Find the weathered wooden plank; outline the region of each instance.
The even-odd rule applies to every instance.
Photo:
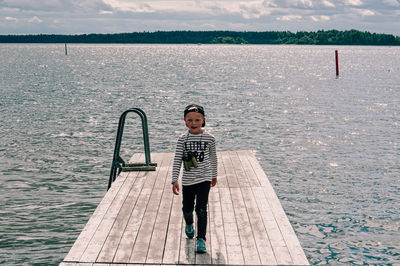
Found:
[[[168,231],[167,238],[165,244],[163,259],[162,264],[179,264],[179,256],[180,246],[182,234],[182,213],[181,209],[182,205],[182,199],[181,192],[179,196],[174,195],[173,199],[173,203],[168,226]]]
[[[159,175],[158,180],[163,180],[164,184],[160,181],[158,183],[159,186],[163,185],[163,193],[155,222],[150,244],[146,260],[146,263],[162,263],[164,249],[159,247],[164,247],[167,233],[168,224],[170,216],[172,203],[173,199],[173,194],[171,190],[171,182],[168,182],[170,174],[172,169],[171,164],[172,156],[168,156],[165,154],[165,160],[168,161],[168,170],[166,171],[164,176]],[[156,186],[157,188],[157,181]]]
[[[129,217],[136,203],[138,196],[139,198],[138,189],[140,192],[141,186],[144,182],[143,178],[138,177],[136,181],[133,185],[118,215],[100,252],[96,260],[98,262],[112,262],[120,240],[123,234],[123,230],[126,226],[127,222],[129,221]]]
[[[277,223],[270,207],[266,199],[262,188],[252,188],[260,214],[263,219],[265,227],[269,237],[272,247],[284,247],[287,245],[286,244],[281,234],[279,227]]]
[[[240,160],[236,151],[230,151],[229,154],[230,160],[231,158],[232,167],[234,171],[239,187],[249,187],[250,185],[250,181],[247,176],[243,170],[241,161]]]
[[[168,184],[170,184],[171,179],[172,163],[173,157],[171,153],[159,153],[159,154],[162,158],[163,163],[162,168],[161,170],[160,166],[161,168],[160,164],[157,168],[160,168],[160,172],[157,176],[157,178],[154,185],[155,188],[161,188],[159,189],[165,188],[167,180],[168,178]]]
[[[113,262],[118,263],[125,263],[129,261],[136,239],[146,208],[148,200],[151,194],[151,189],[147,188],[142,188],[136,205],[129,219],[127,226],[124,231],[117,250]]]
[[[165,213],[159,212],[156,219],[154,226],[146,260],[146,263],[161,263],[162,261],[164,250],[165,241],[167,232],[169,217],[169,213]]]
[[[260,265],[260,260],[256,245],[253,234],[250,221],[247,212],[241,192],[241,188],[231,188],[231,194],[238,230],[242,248],[244,260],[246,265]]]
[[[218,177],[216,186],[211,189],[210,196],[209,204],[210,208],[210,228],[211,236],[210,236],[212,251],[212,264],[227,264],[228,260],[226,242],[224,228],[224,223],[222,211],[222,203],[219,190],[221,188],[227,188],[227,185],[225,169],[221,159],[219,165],[218,176],[224,176],[224,183],[222,187]],[[219,155],[221,157],[220,152]]]
[[[261,263],[264,264],[277,264],[276,260],[271,244],[268,234],[265,228],[264,222],[259,209],[256,202],[257,195],[255,196],[251,188],[242,188],[242,193],[252,228],[254,237],[260,257]],[[253,154],[248,151],[238,151],[237,153],[244,171],[249,178],[252,189],[253,188],[261,186],[251,164],[248,159],[249,157],[253,157]],[[264,217],[268,220],[273,221],[272,212],[268,213],[264,208],[269,206],[264,204],[263,207]],[[278,229],[278,226],[272,228]]]
[[[261,264],[266,265],[273,265],[277,264],[273,250],[269,239],[268,234],[265,228],[263,219],[262,218],[260,212],[258,208],[251,188],[242,188],[242,192],[243,198],[245,202],[248,215],[250,219],[250,222],[257,248],[260,259]]]
[[[216,187],[211,189],[210,196],[209,204],[210,212],[210,232],[209,237],[211,244],[211,260],[212,264],[227,264],[227,252],[226,248],[225,237],[223,227],[224,223],[223,222],[221,202],[220,203],[219,192],[218,187]]]
[[[222,152],[221,156],[225,171],[226,179],[229,187],[239,187],[239,184],[236,176],[234,171],[230,156],[229,157],[229,152]]]
[[[145,181],[144,173],[136,172],[138,173],[135,181],[130,191],[128,196],[123,204],[122,208],[117,217],[97,259],[97,262],[112,262],[119,245],[121,239],[130,217],[139,197],[140,192]],[[163,160],[160,154],[155,154],[153,161]]]
[[[224,226],[223,229],[224,229],[225,239],[227,251],[227,258],[228,264],[244,265],[244,259],[238,230],[235,215],[231,197],[230,188],[219,188],[219,196],[221,200],[222,214]]]
[[[154,227],[157,214],[160,205],[160,201],[163,194],[164,189],[165,177],[168,172],[169,166],[169,159],[165,156],[162,162],[162,164],[158,167],[160,172],[156,175],[155,179],[148,183],[147,182],[147,187],[150,188],[152,187],[152,193],[147,206],[137,237],[136,241],[133,247],[132,253],[129,261],[132,263],[144,263],[146,260],[149,245]]]
[[[242,152],[247,155],[247,157],[248,161],[253,169],[254,173],[257,178],[259,182],[262,187],[267,187],[267,189],[273,192],[273,195],[277,196],[270,182],[255,156],[254,155],[252,151],[250,151],[246,150]]]
[[[114,258],[114,262],[121,263],[125,262],[129,262],[136,239],[149,201],[149,199],[152,193],[154,184],[157,176],[164,162],[160,156],[158,170],[155,172],[145,172],[145,183],[142,188],[137,204],[130,217],[127,227],[126,227],[122,237],[117,251]]]
[[[145,154],[143,153],[135,153],[135,155],[134,153],[130,159],[129,159],[128,163],[136,163],[140,162],[145,161]],[[154,161],[154,156],[153,159]],[[155,153],[154,155],[156,155]]]
[[[257,177],[257,176],[254,171],[252,166],[248,160],[249,156],[254,156],[254,155],[250,153],[251,154],[247,153],[250,151],[237,151],[237,154],[239,158],[240,162],[241,165],[249,181],[250,187],[257,187],[261,186]]]
[[[160,202],[164,189],[164,183],[170,166],[168,157],[164,157],[162,164],[158,166],[159,172],[153,182],[149,183],[148,187],[151,188],[152,187],[152,193],[147,206],[137,237],[136,241],[133,247],[132,253],[129,262],[132,263],[145,263],[150,242],[159,206],[160,206]],[[161,182],[157,182],[157,179],[162,180]],[[153,183],[153,187],[149,184]],[[155,184],[159,185],[156,188]]]
[[[149,245],[154,226],[155,219],[157,215],[158,208],[162,194],[162,190],[158,189],[153,189],[152,193],[141,224],[132,252],[129,263],[145,263]]]
[[[70,266],[92,266],[96,265],[96,266],[99,264],[90,263],[69,263],[66,265]],[[65,266],[66,264],[65,263],[61,263],[60,266]],[[104,264],[100,264],[100,265],[104,266]]]
[[[222,159],[222,152],[218,152],[220,153],[217,153],[218,167],[217,165],[218,171],[217,183],[219,187],[228,187],[227,178],[225,171],[224,166]]]
[[[91,240],[89,244],[90,248],[85,250],[81,258],[82,261],[87,261],[94,262],[98,256],[101,250],[111,228],[114,223],[121,208],[128,195],[135,180],[135,178],[127,178],[119,192],[111,204],[106,216],[103,219],[97,229],[95,234]]]
[[[276,246],[278,247],[273,247],[277,262],[280,265],[297,265],[295,264],[294,264],[290,253],[287,247],[282,247]]]

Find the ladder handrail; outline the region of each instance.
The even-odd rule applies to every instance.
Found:
[[[117,176],[117,168],[118,170],[118,175],[122,171],[122,167],[126,166],[125,165],[125,161],[120,157],[120,151],[123,133],[126,117],[128,113],[133,112],[139,115],[141,119],[144,144],[145,156],[145,166],[148,167],[152,164],[151,162],[150,149],[147,120],[147,117],[145,113],[142,109],[138,108],[132,108],[122,113],[119,120],[118,128],[115,145],[112,165],[111,168],[107,191],[111,186],[111,185],[115,180]]]

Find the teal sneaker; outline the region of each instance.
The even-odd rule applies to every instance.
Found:
[[[192,239],[193,238],[195,234],[195,230],[194,229],[193,224],[189,225],[186,225],[185,228],[185,232],[188,238]]]
[[[205,253],[206,251],[206,245],[204,239],[200,238],[199,237],[197,241],[196,252],[199,253]]]

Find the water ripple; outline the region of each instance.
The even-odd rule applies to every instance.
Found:
[[[173,152],[176,138],[184,128],[182,109],[189,101],[205,104],[208,127],[217,138],[219,150],[251,149],[257,151],[256,155],[274,187],[309,259],[312,264],[398,264],[400,255],[400,214],[398,204],[400,197],[399,139],[400,119],[400,49],[395,47],[266,46],[182,45],[71,45],[67,57],[60,45],[2,45],[0,49],[0,93],[0,109],[2,116],[0,123],[0,169],[1,173],[0,188],[0,264],[58,264],[66,254],[105,193],[119,115],[128,108],[141,107],[148,114],[152,152]],[[143,150],[138,118],[129,115],[123,142],[122,158],[128,158],[132,153]],[[341,56],[341,77],[336,79],[333,67],[334,49],[339,49]],[[364,64],[372,58],[379,64]]]

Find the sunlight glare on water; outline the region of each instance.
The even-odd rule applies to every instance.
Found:
[[[207,118],[207,128],[218,138],[218,150],[253,150],[274,187],[311,264],[398,264],[400,253],[400,185],[399,150],[400,114],[400,47],[218,45],[69,45],[68,57],[64,53],[64,45],[37,45],[1,44],[0,49],[1,134],[0,189],[0,263],[9,265],[34,264],[58,264],[66,255],[106,191],[119,115],[128,108],[141,107],[148,116],[152,152],[173,152],[176,139],[185,128],[182,119],[183,109],[188,103],[198,102],[204,105]],[[132,116],[128,121],[122,148],[123,159],[143,149],[139,121]],[[339,50],[340,78],[335,77],[334,52]]]

